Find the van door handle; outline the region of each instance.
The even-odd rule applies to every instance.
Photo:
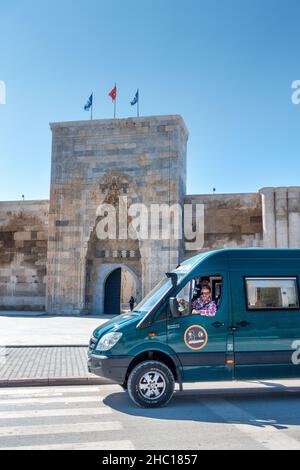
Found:
[[[250,326],[250,323],[246,321],[242,321],[242,322],[237,323],[237,326],[245,328],[246,327]]]
[[[220,322],[216,322],[211,325],[215,327],[215,328],[219,328],[225,326],[225,323]]]

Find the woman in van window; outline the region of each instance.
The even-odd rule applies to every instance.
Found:
[[[213,317],[216,315],[217,311],[217,306],[215,302],[211,299],[211,290],[209,286],[203,286],[201,290],[201,295],[198,299],[193,302],[192,306],[193,310],[192,309],[192,314],[199,314],[203,316]]]

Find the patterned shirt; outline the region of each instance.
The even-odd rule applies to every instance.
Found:
[[[204,316],[213,317],[216,315],[217,311],[217,306],[215,302],[214,301],[210,301],[206,303],[204,303],[204,302],[201,297],[200,297],[193,302],[192,307],[194,310],[201,311],[200,315]]]

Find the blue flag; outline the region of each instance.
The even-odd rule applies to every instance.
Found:
[[[139,101],[139,90],[137,90],[137,91],[134,98],[131,102],[132,107],[133,106],[136,105]]]
[[[86,111],[89,111],[91,107],[93,104],[93,95],[92,93],[86,104],[84,107],[85,112]]]

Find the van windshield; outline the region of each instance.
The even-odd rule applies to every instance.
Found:
[[[143,312],[146,313],[150,311],[163,296],[167,294],[168,291],[172,289],[173,285],[172,284],[172,280],[166,277],[161,280],[161,281],[135,308],[134,312],[139,312],[139,313]]]

